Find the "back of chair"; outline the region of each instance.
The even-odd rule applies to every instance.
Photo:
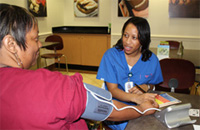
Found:
[[[162,83],[157,86],[156,85],[156,90],[163,91],[170,91],[171,89],[168,84],[170,80],[170,79],[175,78],[177,81],[178,79],[178,88],[175,89],[175,92],[180,93],[188,93],[189,95],[189,88],[194,84],[195,80],[195,67],[193,63],[187,60],[181,59],[165,58],[167,59],[164,59],[160,60],[161,70],[162,68],[163,79],[164,79],[163,83]]]
[[[169,41],[170,49],[178,49],[180,44],[180,42],[179,41],[167,40],[168,43]]]
[[[46,47],[46,49],[53,50],[54,50],[55,47],[56,47],[56,50],[62,50],[63,48],[63,41],[61,37],[57,35],[52,35],[48,36],[45,40],[45,42],[58,42],[61,44],[55,45],[57,46],[54,45]]]

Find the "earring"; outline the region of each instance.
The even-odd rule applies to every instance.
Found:
[[[15,56],[17,61],[18,66],[22,68],[23,70],[23,67],[24,69],[23,64],[21,60],[17,54],[18,53],[14,53]]]

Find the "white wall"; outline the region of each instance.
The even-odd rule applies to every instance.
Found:
[[[110,0],[99,0],[99,16],[97,17],[75,17],[74,14],[74,0],[66,0],[65,3],[65,16],[64,14],[65,20],[64,19],[65,25],[70,26],[108,26],[108,24],[112,21],[110,20],[111,16],[110,18],[111,13],[110,9],[111,5]]]
[[[169,18],[168,15],[168,0],[149,0],[149,17],[148,15],[147,19],[149,22],[151,29],[152,40],[151,45],[152,47],[156,47],[159,43],[160,41],[165,40],[170,40],[168,39],[183,41],[183,44],[186,49],[199,49],[200,51],[200,18]],[[112,25],[111,30],[112,36],[111,41],[112,45],[116,43],[116,42],[120,37],[123,24],[128,18],[124,17],[118,17],[117,14],[118,4],[118,0],[110,0],[112,1],[111,10],[111,21]]]
[[[124,23],[128,18],[124,17],[117,17],[118,5],[118,0],[99,0],[99,17],[85,17],[87,18],[79,17],[74,17],[74,5],[73,0],[47,0],[47,17],[38,17],[39,27],[41,36],[51,33],[51,28],[55,26],[108,26],[108,22],[112,24],[111,29],[111,44],[114,45],[119,38],[121,34],[121,29]],[[165,40],[170,40],[168,39],[183,41],[183,44],[186,49],[200,49],[200,18],[168,18],[168,0],[149,0],[149,15],[147,19],[151,27],[152,40],[151,45],[152,47],[156,47],[160,41]],[[27,8],[27,0],[0,0],[0,3],[6,3],[18,5]]]
[[[40,36],[41,35],[48,34],[52,32],[52,30],[51,32],[53,26],[60,26],[64,25],[65,2],[67,0],[46,0],[47,2],[47,17],[37,17],[39,25]],[[0,3],[6,3],[15,5],[20,6],[26,8],[27,8],[27,0],[0,0]]]
[[[23,7],[26,7],[27,3],[27,1],[25,0],[0,0],[0,3],[6,3],[16,5]]]
[[[47,17],[38,17],[40,33],[40,35],[45,34],[53,33],[52,32],[52,27],[56,26],[60,26],[64,25],[64,21],[65,9],[65,5],[62,3],[65,3],[66,0],[46,0],[47,2]]]

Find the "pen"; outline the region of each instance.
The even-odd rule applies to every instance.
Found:
[[[140,86],[135,83],[136,87],[139,89],[144,93],[145,93],[147,92],[140,87]]]

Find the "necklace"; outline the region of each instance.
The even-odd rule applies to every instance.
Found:
[[[11,67],[11,66],[3,64],[0,64],[0,68],[7,67]]]

